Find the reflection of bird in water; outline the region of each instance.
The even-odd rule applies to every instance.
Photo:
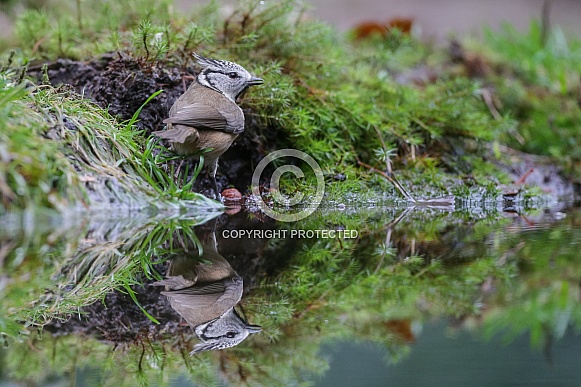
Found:
[[[211,240],[209,244],[202,243],[203,252],[201,256],[196,253],[179,256],[170,263],[167,279],[153,283],[157,286],[165,286],[166,290],[161,293],[167,296],[173,309],[183,317],[194,330],[201,342],[195,346],[190,355],[209,350],[225,349],[239,344],[251,333],[259,332],[262,327],[248,324],[239,316],[234,307],[241,299],[243,288],[243,281],[232,268],[228,262],[217,252],[215,234],[211,233]]]

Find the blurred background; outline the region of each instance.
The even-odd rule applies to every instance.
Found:
[[[566,30],[577,33],[581,32],[581,2],[573,0],[556,0],[552,1],[538,0],[489,0],[485,1],[471,0],[462,1],[456,0],[441,0],[437,1],[423,0],[410,0],[406,1],[392,0],[314,0],[313,14],[322,19],[331,22],[340,29],[348,29],[359,23],[366,21],[386,22],[394,18],[412,19],[421,37],[425,39],[435,39],[441,42],[451,35],[481,34],[483,24],[498,29],[503,22],[510,22],[518,30],[526,30],[531,19],[539,19],[543,13],[543,7],[548,7],[550,11],[550,23],[560,25]]]
[[[527,29],[531,19],[542,19],[543,8],[552,26],[559,25],[567,32],[573,34],[581,34],[581,1],[573,0],[490,0],[486,1],[474,0],[442,0],[436,1],[424,0],[312,0],[307,2],[312,5],[310,14],[314,17],[331,23],[341,30],[347,30],[367,22],[387,23],[395,18],[399,19],[412,20],[416,36],[426,40],[433,40],[439,43],[445,42],[448,37],[456,35],[479,35],[484,25],[497,29],[505,22],[510,22],[517,30],[522,31]],[[50,1],[36,0],[23,1],[13,0],[0,0],[0,36],[5,37],[9,36],[13,25],[14,15],[26,6],[34,5],[40,7],[50,4]],[[186,13],[194,5],[209,3],[207,1],[198,1],[178,0],[175,5]],[[233,7],[235,0],[219,1],[227,10]]]

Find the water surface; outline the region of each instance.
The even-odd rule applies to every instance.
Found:
[[[427,208],[358,208],[324,209],[298,223],[277,223],[260,214],[232,208],[225,214],[128,214],[112,219],[105,214],[65,219],[51,215],[12,216],[3,220],[4,227],[0,232],[2,273],[0,277],[2,342],[0,384],[107,385],[159,384],[164,385],[295,385],[305,383],[320,385],[507,385],[520,384],[579,385],[581,374],[576,354],[580,348],[581,308],[581,212],[577,206],[558,204],[530,209],[498,206],[457,206],[455,211]]]

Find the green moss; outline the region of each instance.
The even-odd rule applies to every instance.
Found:
[[[302,150],[313,156],[327,173],[355,173],[371,186],[376,177],[357,165],[357,159],[383,169],[385,152],[397,150],[396,168],[405,168],[407,162],[430,157],[432,152],[450,137],[473,138],[487,140],[498,139],[514,125],[510,119],[494,120],[482,100],[479,82],[465,78],[444,78],[423,86],[399,83],[396,77],[408,68],[442,62],[443,54],[396,31],[387,38],[353,43],[326,24],[302,18],[302,6],[290,0],[275,3],[243,2],[227,17],[220,16],[216,3],[195,10],[191,16],[176,12],[168,2],[140,1],[82,4],[76,12],[30,11],[21,16],[17,24],[17,39],[25,58],[46,60],[59,57],[88,58],[113,50],[121,50],[127,55],[166,66],[191,66],[191,51],[199,51],[208,56],[226,58],[240,63],[266,80],[265,85],[256,89],[243,101],[257,120],[256,135],[271,138],[276,134],[276,148],[290,147]],[[430,177],[443,172],[432,162]],[[119,16],[108,18],[112,7],[119,7]],[[46,18],[54,22],[47,25]],[[73,10],[77,3],[69,5]]]
[[[84,197],[78,177],[73,168],[64,155],[59,152],[59,146],[57,142],[45,139],[42,135],[48,130],[47,116],[44,110],[35,108],[35,101],[25,87],[16,85],[4,75],[0,77],[0,113],[2,117],[0,121],[0,140],[2,151],[0,159],[0,189],[2,193],[2,210],[8,207],[22,208],[28,205],[45,207],[52,206],[64,207],[71,204],[66,201],[82,200]],[[60,197],[54,192],[61,192]]]
[[[577,43],[570,43],[563,63],[556,60],[562,53],[526,41],[538,32],[518,37],[516,46],[500,35],[490,36],[500,68],[510,68],[509,76],[479,81],[445,74],[429,84],[401,83],[401,75],[411,68],[442,65],[446,55],[397,32],[385,38],[353,43],[327,25],[299,18],[301,9],[289,0],[274,5],[245,2],[228,17],[221,17],[216,2],[189,15],[177,14],[167,1],[124,0],[113,3],[64,2],[68,7],[26,12],[18,19],[16,44],[22,50],[12,58],[12,67],[62,57],[87,59],[116,49],[144,63],[186,68],[192,65],[190,51],[237,61],[268,82],[245,97],[243,105],[258,137],[277,139],[273,148],[296,147],[314,156],[324,169],[328,205],[301,222],[279,226],[305,230],[344,228],[358,231],[359,239],[302,240],[298,249],[288,249],[287,240],[271,240],[265,251],[276,257],[285,256],[285,267],[259,283],[242,302],[252,322],[264,326],[263,333],[227,352],[189,358],[192,337],[165,337],[153,343],[146,336],[113,352],[97,340],[81,337],[45,338],[40,345],[35,331],[22,329],[76,313],[114,289],[131,293],[134,285],[157,276],[155,264],[174,251],[173,238],[197,243],[192,227],[204,219],[175,220],[164,210],[209,203],[190,191],[191,183],[174,182],[174,171],[163,165],[173,157],[134,128],[135,118],[122,124],[102,109],[65,88],[21,84],[13,70],[4,70],[0,87],[0,184],[2,211],[40,207],[61,209],[115,203],[138,207],[153,206],[158,216],[105,229],[102,236],[83,224],[15,238],[0,236],[19,245],[1,260],[8,281],[2,289],[0,327],[11,347],[3,362],[12,378],[33,383],[52,368],[60,379],[73,374],[77,366],[98,368],[103,386],[138,380],[143,384],[170,385],[173,375],[185,375],[200,384],[217,384],[213,371],[219,366],[225,379],[233,385],[284,385],[304,383],[306,373],[322,374],[329,365],[317,355],[322,343],[336,339],[382,343],[396,360],[409,353],[409,345],[388,325],[395,320],[416,325],[437,317],[485,320],[491,335],[503,327],[511,327],[510,338],[530,330],[535,344],[554,332],[558,338],[566,324],[580,325],[578,248],[573,231],[549,230],[550,238],[526,238],[505,220],[494,203],[487,209],[486,200],[498,196],[497,185],[509,179],[481,157],[493,147],[481,147],[485,142],[518,144],[518,135],[525,139],[523,149],[560,156],[567,153],[573,166],[578,157],[578,108],[570,71],[577,71]],[[384,178],[358,165],[358,160],[382,169],[392,163],[406,189],[418,196],[435,196],[446,193],[480,200],[451,213],[427,208],[417,212],[395,206],[374,210],[376,204],[397,203],[395,191]],[[503,105],[500,119],[493,118],[482,98],[483,82],[493,82]],[[312,194],[311,175],[298,182],[283,182],[286,191]],[[551,120],[551,111],[563,112]],[[91,230],[94,240],[84,239]]]
[[[579,102],[581,98],[581,81],[578,76],[581,71],[581,42],[577,39],[567,38],[563,31],[557,27],[549,31],[544,42],[539,22],[531,22],[529,30],[524,33],[517,32],[512,26],[506,24],[501,32],[486,31],[484,42],[472,42],[471,46],[478,51],[493,64],[493,71],[487,75],[486,80],[494,85],[500,113],[512,116],[518,124],[516,128],[501,135],[498,139],[513,147],[535,154],[549,155],[566,167],[571,175],[579,178],[578,166],[581,160],[581,137],[579,129],[581,125],[581,108]]]
[[[85,207],[114,206],[128,208],[197,206],[216,207],[201,195],[191,192],[189,184],[182,186],[174,182],[173,173],[169,174],[162,169],[162,163],[166,157],[154,150],[157,145],[153,142],[146,143],[133,125],[139,113],[130,122],[120,123],[95,104],[83,98],[67,88],[54,88],[48,85],[15,84],[15,75],[5,71],[0,77],[0,132],[2,155],[0,159],[0,188],[2,195],[0,213],[10,210],[39,207],[55,208],[63,212]]]

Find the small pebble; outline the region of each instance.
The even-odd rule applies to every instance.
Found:
[[[230,201],[239,201],[243,198],[242,197],[241,193],[235,188],[230,188],[223,190],[221,194],[224,199]]]

